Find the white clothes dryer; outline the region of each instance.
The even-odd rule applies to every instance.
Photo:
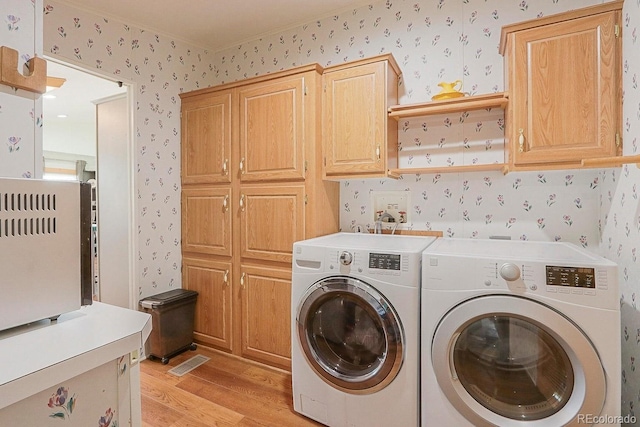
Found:
[[[293,250],[292,299],[292,377],[294,409],[305,416],[332,427],[419,426],[419,368],[420,286],[422,251],[436,239],[429,237],[374,235],[355,233],[338,233],[294,243]]]
[[[423,252],[422,307],[421,333],[422,337],[422,426],[451,426],[550,427],[600,424],[619,425],[621,409],[621,360],[620,315],[616,264],[570,243],[464,239],[440,239]]]

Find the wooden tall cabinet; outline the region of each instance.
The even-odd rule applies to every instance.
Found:
[[[295,241],[339,231],[339,184],[322,180],[321,129],[321,68],[314,64],[255,78],[182,94],[182,223],[183,287],[200,292],[196,306],[195,339],[200,343],[281,368],[290,369],[290,311],[292,246]]]
[[[388,108],[398,102],[398,81],[400,70],[391,53],[327,68],[323,75],[323,137],[325,156],[325,176],[332,179],[360,177],[386,177],[389,170],[397,167],[397,121],[388,116]]]
[[[582,159],[617,155],[620,151],[621,102],[622,98],[621,69],[621,15],[622,1],[613,1],[599,5],[503,27],[500,49],[505,58],[505,80],[509,98],[506,119],[510,170],[579,166]]]

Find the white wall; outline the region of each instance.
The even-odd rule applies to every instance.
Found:
[[[42,98],[30,92],[21,90],[14,91],[11,87],[0,84],[0,177],[14,177],[37,178],[42,176]],[[3,24],[0,28],[0,45],[5,46],[18,51],[19,71],[24,74],[26,60],[38,55],[42,57],[42,0],[27,1],[11,0],[3,0],[0,4],[0,15],[3,19]]]
[[[132,185],[131,178],[131,158],[129,146],[129,102],[126,94],[96,101],[96,121],[98,149],[97,156],[98,168],[97,172],[98,236],[98,281],[100,301],[106,303],[126,308],[137,308],[137,301],[131,294],[131,272],[134,265],[131,240],[131,219],[132,201],[130,197]]]
[[[135,204],[134,211],[138,252],[131,255],[137,290],[135,297],[140,298],[181,286],[180,207],[180,106],[179,93],[206,86],[211,79],[212,57],[208,52],[163,35],[143,30],[131,25],[89,13],[55,1],[46,1],[44,23],[45,54],[58,61],[94,71],[104,76],[112,75],[114,79],[133,83],[136,89],[134,96],[134,149],[132,162]]]

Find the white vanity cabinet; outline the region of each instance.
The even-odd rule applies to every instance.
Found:
[[[151,330],[151,315],[144,313],[95,302],[91,305],[60,316],[57,322],[43,321],[29,325],[0,332],[0,400],[0,426],[25,427],[50,425],[58,420],[60,425],[72,427],[84,427],[88,426],[109,427],[141,426],[140,379],[139,359]]]

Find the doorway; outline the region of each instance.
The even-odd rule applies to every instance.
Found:
[[[48,76],[64,79],[62,85],[43,95],[43,154],[44,162],[43,178],[48,179],[68,179],[89,182],[93,185],[92,216],[92,225],[94,233],[94,300],[100,301],[129,308],[133,307],[133,234],[133,201],[132,150],[130,102],[132,92],[129,85],[102,77],[69,65],[48,60]],[[109,117],[109,126],[117,125],[123,148],[120,156],[114,159],[111,152],[99,154],[110,148],[111,141],[105,140],[101,148],[98,130],[99,114],[99,102],[114,97],[124,98],[125,102],[119,103],[121,121],[115,125]],[[126,185],[121,185],[116,192],[112,186],[99,184],[110,181],[117,175],[119,183],[123,181],[123,172]],[[115,249],[113,240],[105,239],[102,243],[99,235],[123,235]],[[118,206],[117,216],[128,220],[116,222],[108,220],[114,215],[113,206]]]

